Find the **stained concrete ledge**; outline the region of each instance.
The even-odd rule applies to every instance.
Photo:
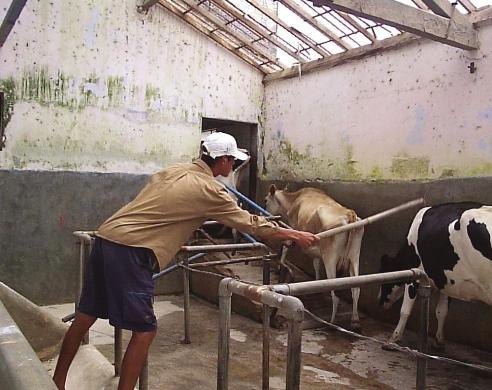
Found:
[[[34,304],[0,281],[0,389],[56,389],[51,377],[55,366],[58,352],[65,333],[68,327],[46,310]],[[79,350],[70,368],[67,380],[66,390],[94,389],[116,389],[118,378],[114,378],[114,366],[98,351],[94,345],[83,345]],[[44,367],[41,361],[45,362]]]

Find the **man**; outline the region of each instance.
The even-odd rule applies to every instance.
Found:
[[[216,132],[208,136],[203,142],[201,159],[189,164],[178,164],[153,175],[135,199],[123,207],[100,226],[87,266],[82,293],[75,318],[64,339],[53,378],[59,389],[64,389],[68,370],[84,335],[98,318],[108,318],[111,325],[132,331],[132,336],[123,359],[118,390],[125,390],[134,388],[157,328],[152,305],[153,286],[152,275],[154,270],[165,268],[193,232],[208,219],[213,219],[244,232],[269,239],[292,240],[303,248],[318,243],[318,238],[311,233],[280,228],[263,218],[249,213],[238,207],[222,185],[213,178],[219,175],[228,176],[236,159],[245,160],[248,156],[238,150],[234,137],[224,133]]]

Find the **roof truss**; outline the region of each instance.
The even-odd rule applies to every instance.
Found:
[[[165,8],[267,75],[264,82],[281,78],[290,77],[324,67],[329,67],[376,52],[408,43],[420,37],[431,39],[469,51],[478,47],[478,38],[472,22],[477,9],[471,0],[458,0],[452,4],[447,0],[282,0],[268,2],[261,0],[145,0],[138,8],[138,12],[145,12],[156,4]],[[473,12],[472,17],[465,14]]]

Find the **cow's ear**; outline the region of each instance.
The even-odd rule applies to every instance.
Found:
[[[272,184],[269,189],[269,193],[272,197],[274,195],[277,189],[275,185],[273,184]]]

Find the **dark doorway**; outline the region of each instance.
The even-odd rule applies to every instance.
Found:
[[[251,199],[255,199],[256,194],[257,174],[257,147],[258,143],[257,124],[228,120],[208,118],[202,118],[202,132],[214,130],[230,134],[235,137],[239,148],[247,149],[251,157],[248,170],[238,188],[239,191]]]

